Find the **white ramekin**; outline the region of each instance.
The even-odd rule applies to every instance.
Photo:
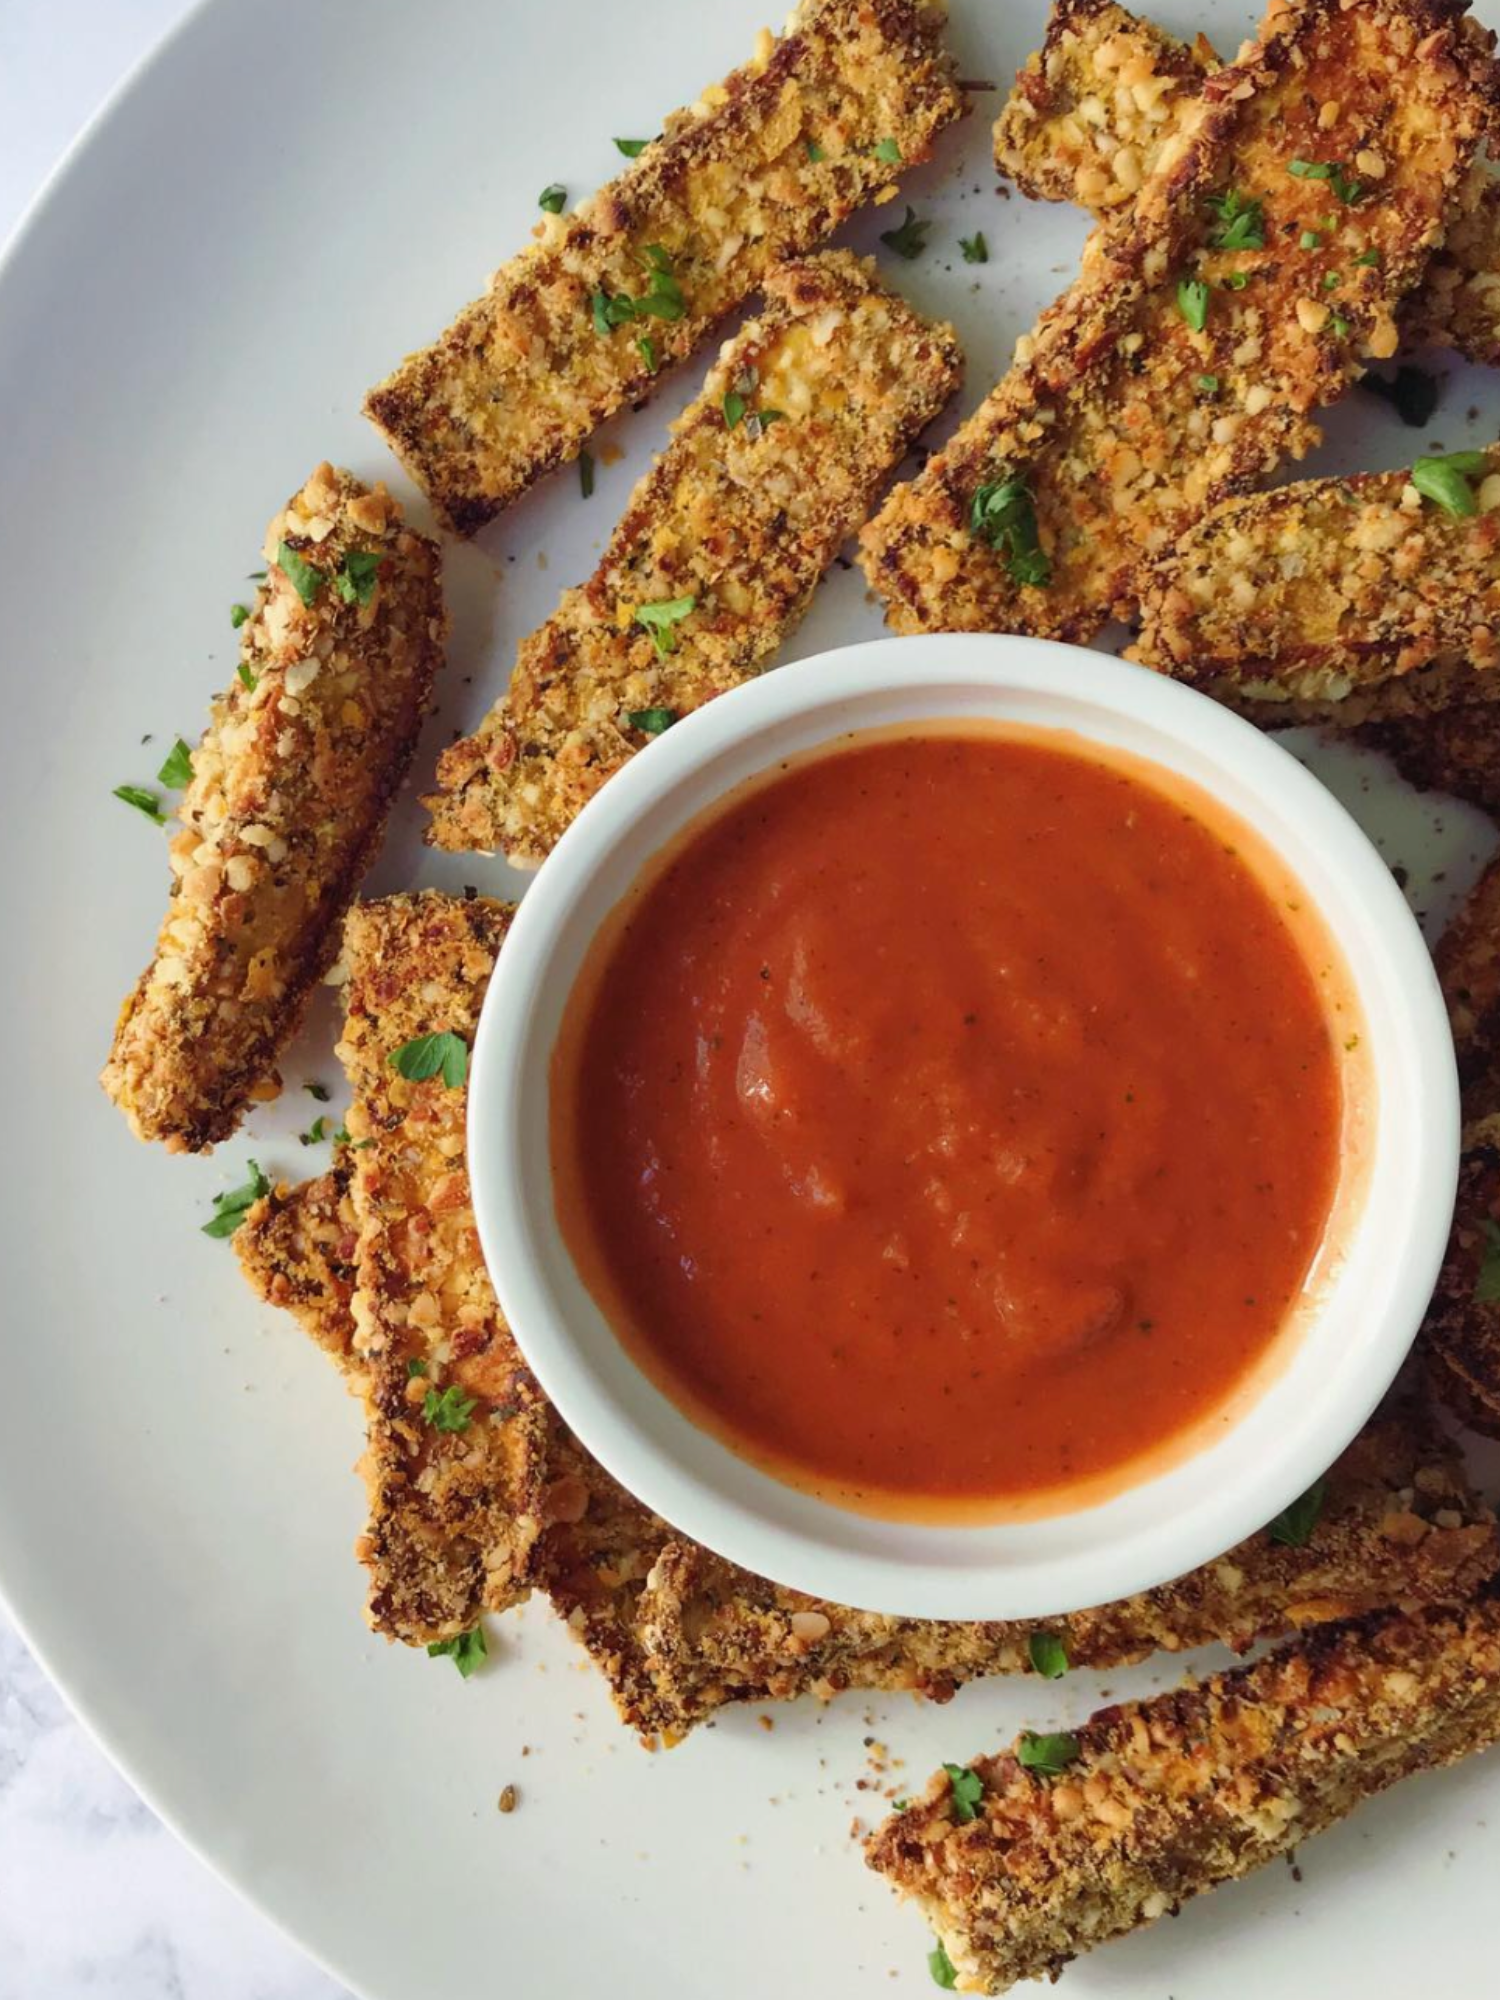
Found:
[[[1430,1296],[1447,1238],[1456,1183],[1460,1115],[1451,1038],[1428,952],[1386,865],[1343,807],[1283,749],[1225,709],[1169,680],[1093,652],[1014,636],[938,636],[862,643],[765,676],[696,711],[645,749],[587,805],[527,892],[489,988],[475,1047],[469,1095],[469,1160],[482,1247],[502,1305],[530,1364],[570,1428],[614,1476],[676,1528],[753,1571],[830,1600],[894,1614],[958,1619],[1041,1618],[1109,1601],[1180,1575],[1260,1528],[1312,1484],[1351,1440],[1395,1376]],[[923,1527],[850,1512],[778,1482],[693,1424],[648,1380],[612,1332],[575,1270],[555,1220],[549,1160],[549,1061],[565,1002],[599,924],[666,840],[733,786],[783,758],[862,727],[985,717],[1063,729],[1130,751],[1198,783],[1254,829],[1303,884],[1344,956],[1364,1017],[1378,1102],[1367,1188],[1340,1261],[1289,1360],[1237,1422],[1174,1467],[1097,1505],[1017,1524]]]

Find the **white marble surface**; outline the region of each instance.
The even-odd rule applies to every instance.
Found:
[[[345,1993],[222,1884],[159,1822],[81,1728],[0,1611],[0,2000],[339,2000]],[[0,0],[0,240],[7,237],[61,154],[117,82],[187,10],[183,0]]]

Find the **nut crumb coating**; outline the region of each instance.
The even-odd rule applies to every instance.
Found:
[[[213,706],[210,724],[196,751],[169,852],[174,881],[154,960],[124,1004],[101,1081],[140,1139],[162,1139],[169,1150],[206,1150],[233,1132],[249,1102],[277,1095],[276,1058],[299,1024],[308,996],[334,957],[340,921],[376,849],[392,802],[408,770],[441,655],[445,627],[437,546],[405,526],[390,495],[323,464],[271,523],[264,543],[268,574],[242,630],[240,672]],[[301,578],[301,592],[281,564],[281,549]]]
[[[820,578],[868,512],[880,483],[956,388],[962,363],[952,328],[923,319],[877,281],[872,263],[832,251],[769,271],[765,310],[724,347],[700,394],[674,425],[671,444],[638,484],[591,580],[566,592],[558,611],[522,644],[510,688],[474,734],[450,746],[440,757],[428,839],[443,849],[501,850],[518,866],[537,866],[590,796],[650,738],[646,727],[679,717],[756,674],[802,617]],[[692,609],[658,635],[636,623],[639,607],[687,602]]]
[[[412,355],[367,397],[365,410],[456,532],[474,533],[549,469],[572,458],[599,424],[649,395],[661,370],[687,357],[711,328],[761,287],[772,264],[814,248],[859,205],[891,188],[906,167],[927,158],[937,135],[967,110],[942,39],[946,10],[940,0],[812,0],[799,8],[779,41],[764,31],[754,59],[666,122],[663,136],[571,215],[542,217],[537,241],[495,274],[485,295],[465,309],[435,344]],[[679,317],[645,316],[610,324],[607,301],[648,295],[653,261],[664,255],[682,300]]]
[[[1500,1438],[1500,1273],[1495,1265],[1500,1240],[1500,1113],[1490,1112],[1465,1130],[1454,1219],[1447,1253],[1419,1341],[1436,1395],[1463,1421],[1482,1434]],[[1493,1073],[1483,1078],[1487,1095],[1494,1097]]]
[[[1424,499],[1403,472],[1295,482],[1267,494],[1227,501],[1192,526],[1142,574],[1139,637],[1128,656],[1218,696],[1270,707],[1279,702],[1335,703],[1413,673],[1486,674],[1500,662],[1500,445],[1488,450],[1488,471],[1471,476],[1477,512],[1462,516]]]
[[[1294,0],[1269,17],[1261,40],[1209,79],[1129,211],[1093,237],[1079,279],[1020,344],[1011,372],[915,479],[896,488],[862,537],[864,567],[897,631],[1014,630],[1084,641],[1113,613],[1131,615],[1140,563],[1161,554],[1212,505],[1257,483],[1318,440],[1314,412],[1339,397],[1369,359],[1396,351],[1395,308],[1420,277],[1455,213],[1495,98],[1495,65],[1479,55],[1443,0],[1378,0],[1345,9],[1335,0]],[[973,527],[982,497],[1014,483],[1028,490],[1050,580],[1016,580],[1010,554]],[[1263,213],[1263,242],[1230,248],[1216,242],[1225,222],[1212,200],[1233,193]],[[1332,182],[1338,161],[1360,180]]]
[[[392,1055],[419,1036],[450,1033],[471,1044],[483,993],[514,910],[507,904],[420,892],[356,905],[346,922],[343,955],[346,1015],[339,1052],[352,1085],[350,1190],[357,1235],[351,1345],[367,1416],[367,1449],[361,1466],[369,1489],[369,1523],[357,1549],[371,1576],[368,1615],[375,1629],[411,1644],[454,1636],[527,1594],[539,1521],[550,1413],[500,1313],[479,1249],[464,1152],[467,1090],[434,1077],[410,1081],[392,1063]]]
[[[354,1285],[357,1234],[349,1192],[348,1155],[341,1155],[332,1169],[317,1178],[293,1185],[280,1183],[253,1205],[233,1234],[232,1242],[242,1270],[251,1287],[266,1303],[287,1310],[341,1368],[351,1364],[353,1325],[350,1303]]]
[[[877,1829],[865,1848],[869,1865],[923,1908],[958,1975],[957,1991],[1000,1995],[1020,1979],[1055,1977],[1073,1957],[1180,1909],[1191,1898],[1286,1854],[1401,1778],[1458,1761],[1500,1738],[1500,1603],[1488,1595],[1458,1607],[1382,1614],[1313,1631],[1258,1662],[1150,1699],[1101,1709],[1074,1735],[1076,1753],[1054,1777],[1025,1767],[1016,1748],[972,1762],[984,1790],[971,1820],[960,1824],[947,1771],[936,1774],[920,1797]]]
[[[1441,938],[1435,953],[1436,968],[1448,1011],[1458,1064],[1466,1123],[1500,1113],[1500,858],[1491,861]],[[1493,781],[1500,787],[1500,768],[1496,768]]]

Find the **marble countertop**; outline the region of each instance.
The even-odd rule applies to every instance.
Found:
[[[348,1996],[199,1862],[152,1814],[89,1738],[0,1611],[0,2000],[342,2000]],[[186,0],[6,0],[0,13],[0,239],[6,238],[69,143],[116,84],[187,10]]]

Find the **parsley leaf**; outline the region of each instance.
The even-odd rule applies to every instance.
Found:
[[[915,260],[926,248],[926,238],[931,225],[930,219],[919,219],[912,208],[908,205],[902,224],[898,227],[881,233],[879,240],[898,255],[907,260]]]
[[[311,607],[327,580],[326,572],[308,562],[283,539],[277,550],[277,563],[294,587],[304,607]]]
[[[388,1061],[406,1081],[426,1081],[441,1073],[445,1087],[455,1088],[463,1085],[467,1076],[468,1047],[462,1037],[450,1031],[440,1031],[419,1036],[400,1046],[389,1055]]]
[[[231,624],[234,629],[239,629],[252,615],[249,607],[242,603],[234,603],[231,607]]]
[[[630,727],[650,735],[658,735],[663,733],[680,719],[679,713],[674,709],[663,707],[656,707],[627,713],[626,720]]]
[[[1378,248],[1372,247],[1360,253],[1353,261],[1358,266],[1378,268],[1382,265],[1382,253]]]
[[[614,138],[612,143],[623,156],[634,159],[639,156],[652,141],[648,139]]]
[[[1300,1548],[1308,1545],[1321,1514],[1326,1490],[1326,1481],[1320,1477],[1306,1491],[1290,1504],[1267,1525],[1267,1532],[1272,1540],[1284,1546]]]
[[[1220,379],[1217,375],[1205,373],[1198,376],[1197,385],[1201,392],[1210,396],[1217,394],[1220,387]]]
[[[590,294],[592,320],[596,332],[605,337],[616,327],[646,317],[675,320],[684,316],[686,305],[668,254],[662,245],[646,245],[638,256],[649,275],[647,292],[638,297],[622,294],[611,295],[600,287]],[[655,371],[654,349],[648,365]]]
[[[166,825],[166,816],[160,811],[160,802],[156,794],[148,789],[127,783],[114,787],[112,795],[135,809],[159,825]]]
[[[537,202],[541,209],[553,214],[561,213],[566,203],[566,189],[562,184],[552,183],[542,190]]]
[[[1067,1673],[1070,1664],[1065,1644],[1062,1639],[1052,1634],[1038,1632],[1031,1635],[1028,1644],[1029,1659],[1034,1670],[1047,1679],[1060,1679]]]
[[[956,1989],[957,1971],[942,1943],[938,1942],[928,1955],[928,1967],[933,1982],[940,1988],[951,1991]]]
[[[903,157],[899,144],[894,137],[884,137],[875,144],[874,157],[888,163],[900,163]]]
[[[1500,1225],[1487,1217],[1482,1224],[1484,1248],[1480,1266],[1476,1279],[1473,1296],[1476,1302],[1491,1303],[1500,1300]]]
[[[244,686],[253,693],[258,685],[258,677],[251,670],[246,662],[242,660],[237,663],[237,675]]]
[[[945,1763],[943,1767],[949,1779],[953,1816],[956,1822],[963,1824],[973,1821],[977,1817],[976,1809],[984,1795],[983,1781],[973,1770],[957,1764]]]
[[[1237,271],[1226,274],[1221,281],[1221,289],[1236,291],[1244,290],[1249,283],[1252,274],[1245,271]]]
[[[988,262],[988,250],[985,236],[982,231],[977,233],[971,238],[959,237],[960,249],[965,262],[972,264],[984,264]]]
[[[302,1085],[303,1090],[317,1102],[326,1103],[330,1101],[330,1093],[327,1087],[316,1081],[307,1081]]]
[[[328,1131],[328,1120],[326,1116],[320,1115],[306,1132],[299,1134],[299,1143],[306,1147],[327,1141],[331,1136]]]
[[[1012,581],[1043,588],[1051,581],[1051,562],[1040,543],[1034,502],[1025,481],[1013,478],[984,484],[976,490],[971,503],[969,528],[976,537],[987,542],[1002,555]]]
[[[157,776],[158,782],[169,789],[178,790],[184,789],[191,781],[192,773],[191,752],[185,740],[179,736],[175,740],[172,748],[159,770]]]
[[[478,1626],[451,1639],[428,1643],[426,1650],[429,1657],[450,1657],[460,1674],[466,1681],[487,1656],[487,1646],[482,1628]]]
[[[1288,171],[1292,176],[1300,179],[1323,180],[1330,180],[1335,170],[1334,164],[1309,162],[1298,158],[1289,163]]]
[[[636,346],[649,373],[654,375],[658,365],[655,344],[648,335],[639,335],[636,340]]]
[[[215,1214],[203,1227],[201,1232],[218,1240],[232,1235],[254,1203],[270,1191],[270,1182],[252,1158],[248,1163],[249,1179],[244,1185],[213,1197]]]
[[[426,1376],[428,1372],[428,1362],[424,1359],[417,1357],[408,1358],[407,1369],[407,1380]]]
[[[373,595],[380,565],[384,558],[383,552],[352,550],[347,553],[334,579],[336,594],[345,605],[368,605]]]
[[[1411,481],[1421,495],[1457,518],[1471,516],[1478,512],[1478,502],[1470,482],[1470,476],[1481,475],[1489,469],[1485,454],[1478,452],[1459,452],[1440,457],[1419,458],[1412,467]]]
[[[462,1433],[468,1428],[477,1399],[465,1396],[458,1384],[454,1383],[440,1392],[429,1388],[424,1398],[422,1408],[423,1417],[432,1428],[445,1433]]]
[[[826,157],[823,147],[817,142],[809,139],[805,144],[806,157],[809,162],[815,164],[823,162]]]
[[[633,622],[650,632],[658,657],[664,657],[676,651],[678,641],[674,627],[693,612],[697,601],[695,596],[684,596],[679,598],[641,605],[636,608]]]
[[[1322,238],[1318,231],[1311,229],[1305,229],[1299,237],[1299,247],[1304,251],[1312,251],[1317,249],[1321,246]]]
[[[1176,298],[1180,314],[1193,331],[1202,331],[1205,327],[1209,309],[1210,289],[1207,283],[1201,280],[1183,279],[1178,282]]]
[[[1064,1732],[1043,1735],[1028,1731],[1021,1734],[1017,1746],[1017,1757],[1022,1766],[1048,1776],[1057,1775],[1078,1757],[1081,1748],[1075,1734]]]
[[[751,413],[746,422],[746,433],[752,440],[756,440],[774,423],[788,420],[785,412],[774,408],[766,408]]]
[[[1328,182],[1337,199],[1346,206],[1355,205],[1364,199],[1368,191],[1363,184],[1346,176],[1342,162],[1311,162],[1295,158],[1289,165],[1289,171],[1295,178]]]
[[[1347,336],[1351,329],[1351,322],[1344,316],[1336,312],[1331,315],[1331,326],[1336,337],[1342,338]]]
[[[578,462],[581,494],[584,499],[592,498],[595,488],[595,462],[589,451],[585,450],[580,453]]]
[[[1223,194],[1208,197],[1208,205],[1214,212],[1216,220],[1209,234],[1211,247],[1232,251],[1263,248],[1265,244],[1263,205],[1261,200],[1245,196],[1233,188]]]
[[[722,400],[722,411],[726,430],[733,431],[745,415],[746,404],[743,396],[732,389],[726,392]]]

